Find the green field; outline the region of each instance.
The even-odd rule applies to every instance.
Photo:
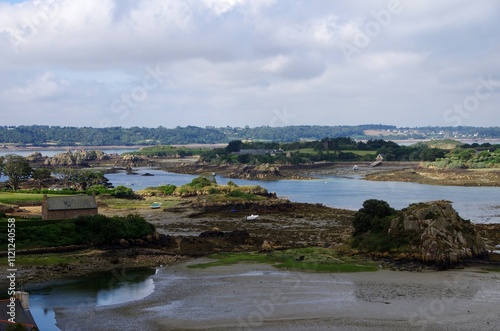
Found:
[[[116,209],[142,209],[149,208],[153,202],[158,202],[162,204],[161,208],[168,208],[177,205],[181,200],[173,198],[157,197],[149,197],[144,200],[129,199],[111,198],[102,198],[98,196],[97,201],[105,204],[107,208]]]
[[[263,263],[270,264],[277,268],[318,272],[355,272],[376,271],[377,269],[375,262],[365,260],[359,257],[345,256],[340,256],[335,250],[313,247],[305,248],[291,249],[280,251],[275,251],[268,253],[257,253],[253,252],[247,253],[218,253],[208,257],[216,260],[212,262],[190,265],[189,268],[205,268],[219,266],[230,265],[242,262],[251,263]]]
[[[39,203],[43,201],[43,194],[18,193],[4,192],[0,192],[0,203],[7,204],[11,204],[9,205],[23,203],[25,204],[28,203]]]

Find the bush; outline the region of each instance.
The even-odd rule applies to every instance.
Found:
[[[190,181],[192,182],[186,185],[188,185],[196,189],[200,189],[207,186],[211,186],[211,185],[216,183],[204,176],[200,176]]]
[[[94,194],[98,195],[103,194],[105,194],[113,190],[108,189],[105,185],[99,184],[97,185],[93,185],[88,188],[87,187],[86,193],[89,195]]]
[[[176,188],[176,186],[171,184],[167,184],[169,185],[163,185],[158,187],[159,190],[166,195],[172,195],[174,192]]]
[[[91,244],[110,244],[121,238],[128,239],[136,239],[144,237],[153,233],[155,230],[154,226],[138,215],[129,215],[125,217],[107,217],[103,215],[96,215],[92,216],[88,216],[80,217],[74,220],[77,232],[84,243]]]
[[[128,199],[136,197],[135,196],[133,190],[122,185],[115,187],[113,194],[112,192],[112,195],[118,198],[124,198]]]
[[[208,191],[209,194],[216,194],[220,193],[220,189],[219,191],[218,189],[214,187],[210,187]]]
[[[371,199],[365,201],[362,208],[356,213],[353,222],[354,232],[354,236],[370,231],[379,232],[383,231],[385,227],[385,221],[386,217],[390,216],[395,214],[396,212],[388,203],[382,200]]]
[[[249,193],[242,192],[242,191],[238,189],[234,189],[236,190],[233,190],[227,194],[228,197],[245,199],[248,200],[254,200],[259,198],[257,195]]]
[[[362,208],[356,213],[353,222],[354,232],[352,245],[355,247],[364,249],[368,251],[387,251],[394,246],[393,239],[387,234],[392,216],[396,214],[396,210],[390,207],[388,203],[382,200],[371,199],[365,201]]]

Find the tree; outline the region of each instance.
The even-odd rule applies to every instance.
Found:
[[[114,196],[118,198],[123,198],[130,199],[135,197],[135,195],[132,189],[122,185],[118,185],[120,186],[117,186],[112,194]]]
[[[359,209],[355,216],[353,222],[354,232],[354,236],[367,232],[371,230],[380,231],[383,226],[382,221],[388,216],[394,215],[396,212],[386,201],[374,199],[368,199],[363,204],[363,208]]]
[[[18,155],[13,154],[9,154],[5,157],[4,166],[4,174],[9,177],[9,183],[12,187],[15,192],[18,188],[20,183],[25,180],[29,179],[32,173],[32,170],[27,160],[23,157]]]
[[[225,149],[227,153],[235,152],[239,152],[241,149],[243,145],[243,142],[240,140],[234,140],[229,143]]]
[[[70,168],[60,168],[54,170],[54,175],[63,181],[63,184],[64,188],[69,188],[69,185],[72,181],[73,175],[74,177],[75,170]]]
[[[51,176],[51,170],[47,168],[37,168],[32,170],[32,178],[38,183],[40,190],[43,182],[43,181],[49,179]]]
[[[100,185],[109,186],[108,180],[102,172],[97,172],[89,170],[77,170],[72,178],[75,185],[79,188],[84,191],[90,186],[95,185]]]

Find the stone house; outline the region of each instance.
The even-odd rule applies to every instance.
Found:
[[[48,197],[44,195],[42,207],[42,220],[51,220],[72,219],[79,216],[95,215],[99,212],[95,198],[95,195],[89,196],[91,195],[62,196]]]

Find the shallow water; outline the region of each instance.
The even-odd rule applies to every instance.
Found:
[[[139,302],[103,307],[85,307],[76,311],[69,309],[57,309],[56,314],[63,330],[82,323],[89,329],[103,328],[107,330],[175,330],[201,329],[222,330],[343,330],[392,330],[399,329],[422,330],[424,326],[430,326],[429,330],[442,330],[444,325],[450,330],[467,330],[471,329],[493,330],[499,321],[496,307],[500,304],[500,282],[497,275],[465,271],[425,272],[419,273],[384,271],[348,274],[310,273],[277,270],[268,265],[246,264],[205,269],[189,269],[185,266],[199,261],[190,261],[185,263],[164,267],[153,278],[156,285],[156,291]]]
[[[81,277],[75,277],[62,280],[55,280],[44,283],[31,285],[25,288],[30,294],[30,310],[40,330],[61,330],[56,326],[55,313],[55,309],[64,307],[77,310],[91,307],[91,308],[115,305],[143,299],[154,292],[155,286],[152,276],[157,272],[153,269],[138,269],[134,270],[121,269],[108,272],[101,272],[88,275]]]
[[[295,202],[321,203],[331,207],[355,210],[361,208],[364,201],[370,199],[381,199],[386,201],[393,207],[399,209],[407,207],[408,204],[436,200],[447,200],[452,201],[454,207],[464,219],[469,219],[476,223],[500,223],[500,187],[480,187],[440,186],[401,182],[381,182],[364,180],[357,176],[346,177],[332,176],[323,176],[315,180],[296,180],[262,181],[230,179],[238,185],[259,185],[266,188],[270,192],[276,192],[279,197],[285,197]],[[127,175],[123,173],[107,174],[106,176],[114,186],[123,185],[138,190],[150,186],[172,184],[179,186],[189,182],[197,176],[171,173],[149,168],[137,168],[138,175]],[[225,184],[229,180],[216,175],[216,179],[219,184]],[[150,177],[139,175],[147,172],[155,175]]]

